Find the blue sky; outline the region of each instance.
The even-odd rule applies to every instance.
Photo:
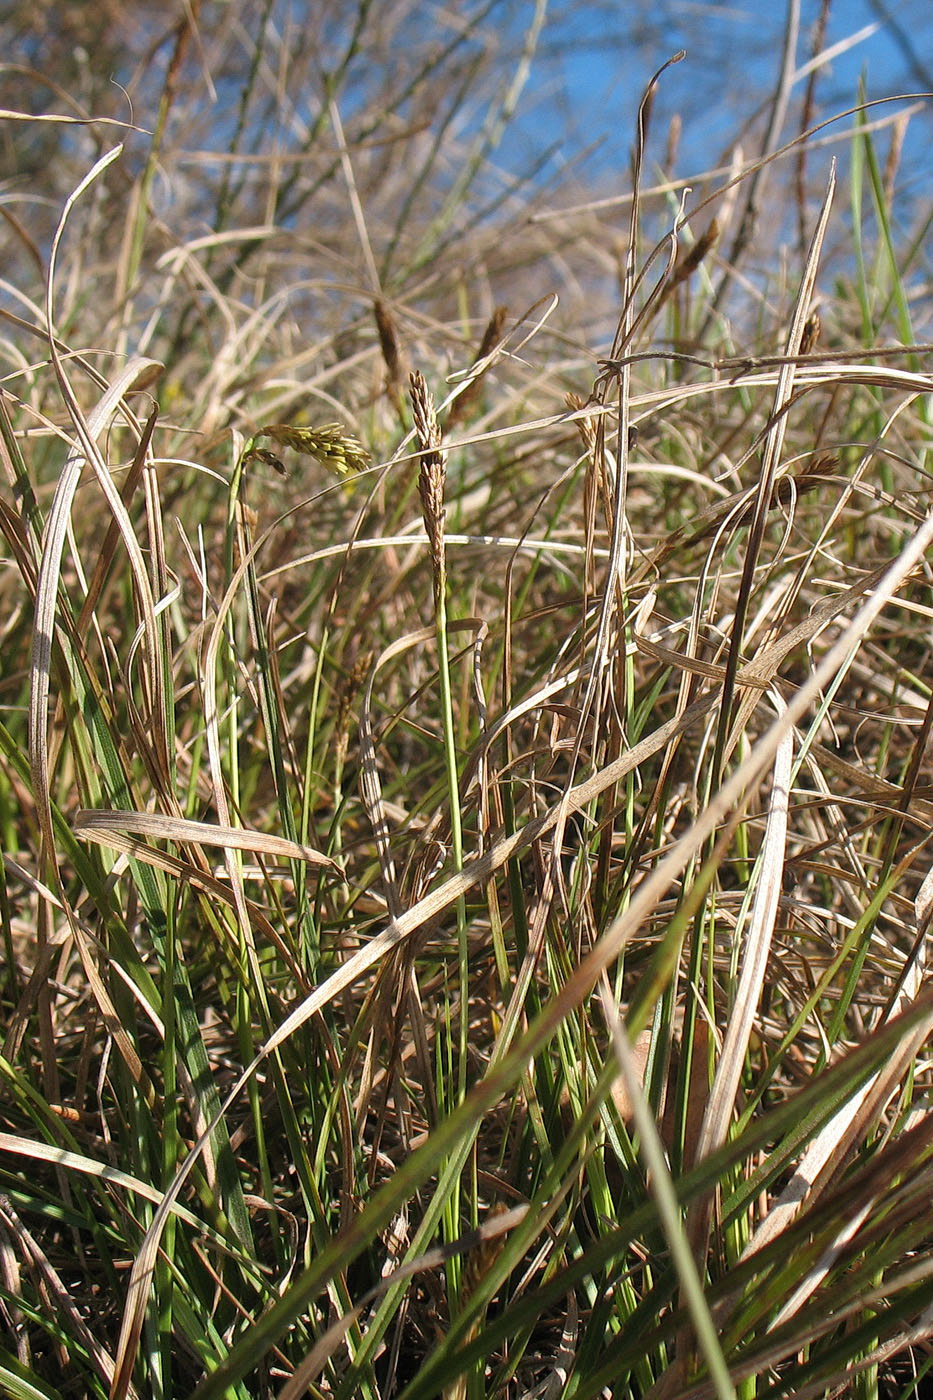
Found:
[[[650,155],[662,161],[671,115],[680,111],[684,118],[676,171],[685,176],[717,161],[742,127],[770,97],[780,66],[787,4],[733,0],[729,3],[703,3],[699,0],[621,0],[617,4],[581,3],[552,7],[505,157],[509,166],[524,144],[527,153],[547,139],[559,140],[564,159],[593,146],[579,174],[603,177],[627,171],[636,107],[647,76],[679,48],[687,49],[687,59],[664,76],[654,112]],[[870,98],[920,89],[933,70],[933,4],[928,0],[834,0],[824,47],[863,36],[820,73],[814,94],[819,118],[854,104],[860,76],[864,74]],[[928,148],[933,132],[933,101],[909,123],[902,181],[916,194],[929,186]],[[803,0],[797,62],[800,67],[810,56],[811,35],[820,9],[819,0]],[[796,133],[800,102],[794,100],[785,138]],[[795,100],[803,97],[803,81],[795,88]]]

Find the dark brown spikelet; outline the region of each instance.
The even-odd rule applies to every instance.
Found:
[[[587,582],[590,587],[594,586],[592,545],[596,526],[596,502],[601,504],[606,530],[611,533],[612,527],[612,488],[607,476],[605,454],[597,419],[592,417],[576,419],[575,423],[587,460],[584,484],[584,512],[588,542],[586,572]],[[572,412],[577,412],[587,406],[586,401],[573,392],[566,394],[565,402]],[[630,428],[630,448],[632,447]]]
[[[817,344],[821,333],[821,319],[818,311],[814,310],[809,317],[804,326],[800,346],[800,355],[809,355]]]
[[[676,163],[679,150],[682,132],[682,119],[679,113],[675,112],[670,121],[668,130],[665,154],[665,163],[663,168],[668,172],[673,172]]]
[[[704,232],[688,250],[678,259],[672,272],[667,294],[683,283],[699,266],[718,241],[720,234],[718,220],[714,217]]]
[[[374,302],[374,313],[381,350],[386,370],[386,391],[397,411],[401,408],[401,387],[404,371],[404,358],[397,320],[388,305],[381,297]]]
[[[508,307],[500,305],[493,312],[487,325],[473,363],[474,368],[489,357],[502,340],[502,333],[508,313]],[[448,429],[465,418],[477,398],[482,381],[490,366],[486,365],[467,384],[463,391],[451,406],[447,421]]]
[[[587,453],[591,455],[595,452],[597,438],[595,420],[591,418],[576,419],[575,426],[583,446]],[[586,406],[586,401],[579,395],[570,391],[565,397],[565,402],[570,412],[577,412]]]
[[[778,478],[773,487],[770,500],[771,505],[786,504],[792,499],[793,494],[800,496],[815,489],[820,483],[820,477],[832,474],[840,468],[837,460],[831,453],[822,453],[812,459],[796,472]],[[716,532],[727,515],[734,511],[742,492],[738,492],[728,498],[718,501],[701,512],[693,521],[690,528],[698,526],[691,535],[683,528],[676,536],[686,538],[689,548]],[[750,503],[740,516],[734,516],[733,529],[749,519],[752,508]]]
[[[251,461],[259,461],[274,468],[280,474],[286,477],[287,471],[281,460],[270,450],[254,446],[245,453],[243,459],[244,463]]]
[[[410,374],[410,395],[415,431],[421,451],[419,475],[419,492],[426,531],[429,541],[434,579],[435,599],[442,594],[445,581],[445,563],[443,534],[445,517],[444,500],[444,489],[446,477],[446,455],[442,448],[442,438],[433,400],[423,375],[418,370]]]

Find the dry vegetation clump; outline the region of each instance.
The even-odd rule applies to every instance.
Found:
[[[896,238],[897,112],[859,110],[831,155],[795,166],[774,107],[764,155],[696,188],[648,170],[658,73],[638,109],[628,203],[613,225],[498,164],[497,152],[534,58],[543,9],[521,30],[508,4],[423,42],[411,4],[308,7],[306,26],[278,4],[114,7],[113,62],[127,66],[133,127],[88,55],[58,79],[22,72],[24,116],[2,152],[18,182],[1,303],[0,536],[2,543],[0,1218],[0,1390],[15,1396],[480,1397],[922,1396],[931,1330],[929,836],[933,829],[928,304],[916,232]],[[741,234],[767,187],[775,215]]]

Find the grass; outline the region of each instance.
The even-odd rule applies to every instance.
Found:
[[[2,546],[0,1214],[0,1392],[18,1397],[530,1397],[923,1396],[933,1324],[930,912],[930,392],[922,235],[898,204],[897,108],[861,107],[826,146],[756,160],[690,195],[656,160],[649,85],[637,119],[627,228],[619,235],[566,192],[504,177],[495,157],[543,31],[537,10],[511,57],[495,44],[495,6],[443,43],[405,43],[414,11],[361,5],[343,25],[285,33],[275,6],[254,4],[241,19],[195,5],[135,79],[137,131],[63,126],[55,154],[24,124],[23,156],[36,155],[2,286]],[[739,237],[751,179],[785,211]],[[785,258],[782,239],[801,225],[808,243]]]

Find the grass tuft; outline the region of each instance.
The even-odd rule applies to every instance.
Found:
[[[127,77],[136,115],[116,148],[98,56],[62,71],[53,111],[22,101],[20,208],[6,210],[10,250],[0,296],[0,687],[0,1391],[19,1396],[461,1400],[555,1396],[650,1400],[926,1394],[933,1312],[930,897],[931,351],[923,215],[902,200],[905,107],[858,105],[846,130],[817,110],[818,52],[803,89],[792,26],[752,159],[689,182],[650,125],[683,69],[661,66],[637,109],[625,233],[613,221],[619,193],[508,173],[506,135],[549,29],[545,6],[478,5],[425,40],[416,6],[306,7],[306,27],[262,0],[235,7],[191,4],[169,32],[117,4],[101,64],[151,60]]]

